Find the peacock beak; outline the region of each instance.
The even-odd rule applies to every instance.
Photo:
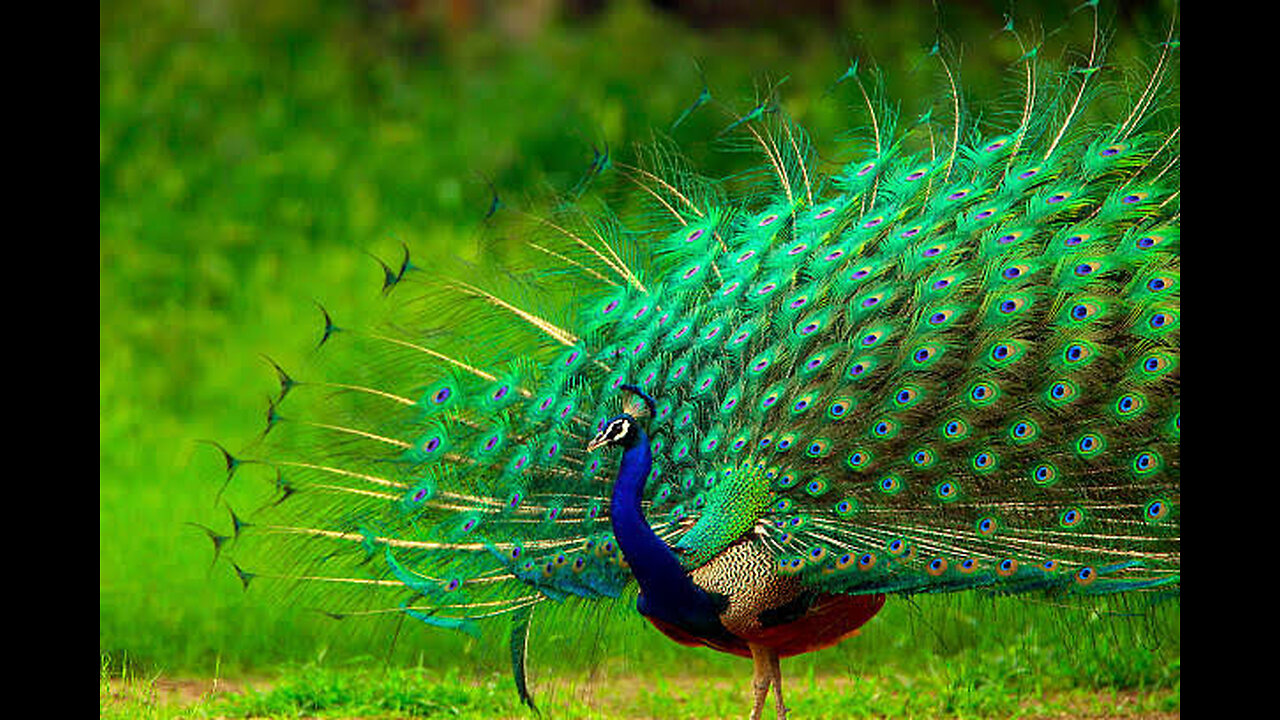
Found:
[[[603,433],[599,433],[586,445],[586,452],[593,452],[599,448],[604,446],[608,443]]]

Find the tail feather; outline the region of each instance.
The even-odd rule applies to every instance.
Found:
[[[1086,109],[1105,92],[1100,41],[1083,68],[1053,77],[1032,47],[1014,66],[1025,83],[1014,127],[988,127],[969,116],[947,65],[946,119],[903,123],[854,63],[831,91],[848,92],[868,110],[867,152],[836,167],[824,167],[806,134],[770,98],[727,124],[718,141],[733,151],[748,147],[761,159],[754,170],[723,179],[699,178],[666,143],[656,143],[636,166],[598,154],[576,202],[535,218],[494,204],[489,223],[512,222],[525,246],[503,262],[404,258],[395,269],[383,262],[383,288],[397,304],[384,328],[340,328],[323,306],[322,354],[335,374],[289,375],[272,361],[282,389],[271,405],[268,434],[242,460],[223,449],[229,480],[247,462],[268,470],[273,497],[250,526],[235,517],[235,540],[206,529],[218,552],[234,547],[237,563],[260,542],[272,566],[233,565],[245,585],[258,576],[295,580],[333,614],[402,613],[433,625],[465,630],[486,617],[513,615],[512,657],[522,656],[533,606],[550,599],[619,597],[632,578],[610,532],[608,498],[616,458],[585,450],[588,441],[636,385],[655,400],[649,427],[656,463],[646,489],[649,521],[694,566],[753,531],[777,557],[778,569],[825,593],[1049,592],[1065,597],[1125,591],[1175,592],[1179,584],[1180,287],[1179,132],[1162,113],[1176,89],[1176,43],[1171,30],[1150,77],[1118,120],[1098,124]],[[600,186],[615,178],[627,191],[625,207],[595,205]]]

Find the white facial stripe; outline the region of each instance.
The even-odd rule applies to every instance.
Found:
[[[624,418],[619,418],[609,425],[605,432],[606,436],[610,442],[616,442],[626,435],[629,428],[629,421]]]

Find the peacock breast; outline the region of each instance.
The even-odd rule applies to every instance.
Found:
[[[723,550],[689,573],[693,583],[706,591],[725,598],[728,604],[720,614],[721,622],[727,631],[741,637],[748,637],[765,629],[770,612],[786,607],[799,599],[804,590],[796,576],[783,576],[778,573],[776,561],[755,533],[746,533],[730,544]]]

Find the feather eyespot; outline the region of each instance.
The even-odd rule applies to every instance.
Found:
[[[822,440],[816,440],[809,445],[806,449],[806,454],[812,458],[820,458],[826,455],[829,448],[829,442]]]
[[[827,415],[832,419],[839,419],[845,416],[849,410],[852,404],[851,400],[842,398],[834,401],[828,406]]]
[[[1081,524],[1084,518],[1084,512],[1076,508],[1069,508],[1061,513],[1059,520],[1059,525],[1064,528],[1073,528]]]
[[[1151,314],[1147,322],[1148,326],[1154,330],[1159,330],[1164,329],[1173,325],[1175,321],[1175,317],[1172,313],[1165,311],[1158,311]]]
[[[1140,475],[1144,475],[1152,473],[1160,469],[1162,465],[1161,459],[1158,454],[1151,452],[1145,451],[1138,454],[1134,459],[1132,463],[1132,467],[1135,472]]]
[[[923,365],[935,358],[938,353],[938,347],[926,345],[918,348],[912,353],[912,361],[917,365]]]
[[[1071,307],[1070,314],[1071,319],[1078,321],[1083,321],[1095,318],[1101,311],[1101,306],[1095,302],[1082,301],[1077,303]]]
[[[1149,522],[1158,522],[1163,520],[1169,515],[1169,505],[1164,499],[1156,499],[1151,501],[1144,507],[1143,514],[1145,520]]]
[[[1058,474],[1057,469],[1051,464],[1043,463],[1036,466],[1032,472],[1032,479],[1036,484],[1044,486],[1050,485],[1057,481]]]
[[[1069,365],[1082,365],[1088,360],[1092,358],[1094,352],[1092,346],[1082,343],[1071,343],[1063,351],[1062,356],[1063,360]]]
[[[1022,420],[1014,424],[1010,429],[1010,437],[1014,442],[1025,443],[1034,439],[1039,433],[1039,428],[1035,423],[1029,420]]]
[[[916,466],[922,468],[927,468],[933,465],[935,460],[935,456],[933,452],[926,448],[922,448],[911,454],[910,459],[911,463]]]
[[[959,494],[958,486],[956,482],[951,480],[946,480],[939,483],[935,488],[935,496],[940,500],[944,502],[948,502],[956,499]]]
[[[1145,397],[1138,393],[1130,393],[1120,397],[1116,402],[1114,407],[1117,413],[1123,417],[1137,414],[1143,410],[1146,404]]]
[[[942,433],[945,438],[952,441],[964,439],[968,434],[969,428],[966,422],[959,418],[953,418],[948,420],[943,424]]]
[[[894,401],[895,405],[901,408],[905,407],[909,407],[915,404],[919,398],[919,392],[916,388],[910,387],[903,387],[894,395]]]
[[[1140,249],[1145,250],[1152,248],[1164,242],[1166,236],[1156,233],[1141,236],[1134,244]]]
[[[998,311],[1004,315],[1011,315],[1018,312],[1024,308],[1027,304],[1025,298],[1021,297],[1010,297],[1001,301],[997,307]]]
[[[878,439],[887,439],[893,437],[896,433],[898,429],[898,423],[888,419],[883,419],[872,425],[871,434]]]
[[[999,394],[997,388],[992,383],[986,382],[978,382],[971,386],[969,392],[969,397],[972,403],[979,405],[987,405],[995,401]]]
[[[1062,407],[1078,398],[1080,394],[1079,389],[1072,380],[1062,379],[1053,383],[1048,390],[1047,394],[1049,402],[1056,407]]]
[[[1085,457],[1092,457],[1098,455],[1104,448],[1105,444],[1102,437],[1095,433],[1086,433],[1077,440],[1075,445],[1077,453]]]
[[[1077,264],[1073,270],[1074,274],[1078,277],[1086,277],[1094,273],[1101,267],[1101,263],[1094,261],[1088,261]]]
[[[1169,355],[1161,353],[1154,353],[1144,358],[1141,364],[1141,368],[1146,374],[1151,375],[1161,374],[1170,368],[1173,363]]]
[[[866,466],[871,460],[872,456],[868,451],[860,450],[856,450],[851,452],[846,461],[847,465],[854,470],[860,470]]]
[[[970,464],[973,469],[978,472],[988,472],[994,469],[997,464],[997,459],[993,452],[987,451],[981,451],[973,457]]]
[[[850,363],[846,375],[849,379],[859,379],[868,375],[876,366],[878,361],[873,357],[864,357],[856,359]]]

